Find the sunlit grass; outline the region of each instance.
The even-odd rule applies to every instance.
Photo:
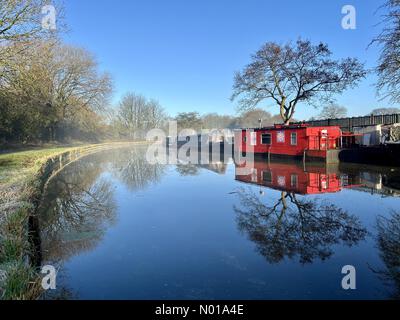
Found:
[[[33,172],[37,171],[38,169],[45,159],[52,155],[57,153],[61,153],[70,149],[70,147],[54,147],[40,150],[36,150],[24,151],[6,154],[0,154],[0,184],[10,184],[19,183],[28,175]]]

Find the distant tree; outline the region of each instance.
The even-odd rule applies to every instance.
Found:
[[[378,91],[384,98],[388,97],[394,102],[400,102],[400,0],[388,0],[384,6],[385,12],[383,15],[383,24],[384,26],[382,31],[372,42],[381,45],[381,50],[377,68],[377,72],[379,77],[377,85]]]
[[[163,123],[166,119],[166,114],[164,110],[158,102],[154,100],[147,100],[144,96],[135,94],[131,92],[129,92],[122,97],[117,112],[117,119],[115,124],[119,129],[119,134],[122,136],[134,139],[140,138],[144,138],[146,131],[154,128],[158,128],[162,127]]]
[[[178,113],[178,114],[175,118],[178,124],[178,130],[187,129],[193,129],[197,131],[202,129],[202,124],[203,126],[202,120],[198,112],[181,112],[183,113]]]
[[[235,122],[235,118],[231,116],[227,115],[220,115],[216,113],[211,113],[204,115],[202,118],[203,127],[207,129],[218,129],[231,128],[234,126]]]
[[[398,108],[378,108],[373,110],[372,110],[370,114],[375,115],[382,115],[395,114],[400,113],[400,109]]]
[[[240,127],[243,128],[250,128],[259,127],[260,123],[259,121],[261,120],[261,126],[265,126],[273,124],[272,123],[271,119],[272,117],[270,113],[258,108],[255,109],[246,111],[245,111],[240,114],[238,118],[238,122]]]
[[[343,118],[347,116],[348,111],[346,107],[340,106],[336,104],[331,104],[324,107],[323,108],[321,112],[318,116],[318,119],[323,119],[321,120],[328,119],[332,119]]]
[[[366,74],[363,64],[353,57],[341,60],[335,60],[331,59],[332,54],[327,45],[322,43],[314,45],[309,41],[299,40],[295,44],[289,43],[282,45],[272,42],[266,43],[252,58],[252,62],[241,71],[236,74],[234,81],[232,101],[240,96],[239,109],[244,110],[252,109],[262,101],[269,100],[278,105],[282,120],[285,124],[289,124],[295,113],[298,103],[305,103],[316,105],[330,101],[335,94],[341,94],[344,90],[356,86],[360,80],[364,78]]]

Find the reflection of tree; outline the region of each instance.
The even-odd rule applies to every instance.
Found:
[[[385,282],[391,285],[395,284],[395,292],[392,293],[392,297],[396,299],[400,299],[400,212],[394,212],[388,217],[379,216],[377,219],[377,228],[378,234],[377,239],[378,247],[380,250],[380,255],[386,267],[386,270],[377,271]]]
[[[176,171],[182,176],[195,176],[199,174],[199,168],[197,165],[191,164],[186,164],[178,163],[176,166]]]
[[[89,158],[83,161],[79,161],[66,168],[63,172],[50,182],[45,200],[40,209],[41,250],[45,260],[57,261],[65,259],[74,254],[94,247],[103,236],[108,225],[115,221],[115,204],[113,198],[113,192],[110,182],[103,178],[98,178],[101,171]]]
[[[114,156],[112,167],[114,173],[116,177],[133,191],[145,188],[151,184],[160,181],[162,176],[164,175],[164,166],[159,164],[152,164],[147,161],[146,156],[146,149],[142,148],[134,148],[126,150],[122,150],[115,155]]]
[[[178,163],[176,166],[176,171],[182,176],[195,176],[199,174],[199,170],[202,169],[206,169],[215,172],[219,174],[225,174],[227,168],[227,164],[218,162],[215,163],[203,164],[196,165],[194,164],[186,164]]]
[[[324,260],[333,255],[332,245],[340,243],[350,246],[365,238],[366,234],[366,229],[362,227],[357,218],[332,204],[322,202],[317,199],[312,200],[303,198],[299,199],[295,194],[283,192],[277,202],[270,206],[263,203],[257,195],[251,191],[243,188],[238,192],[240,200],[240,207],[235,206],[234,209],[237,214],[237,221],[240,230],[248,234],[250,239],[257,244],[257,249],[270,263],[277,263],[286,257],[291,258],[298,256],[301,263],[310,263],[316,258]]]

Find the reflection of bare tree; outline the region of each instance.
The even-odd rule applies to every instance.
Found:
[[[113,192],[110,182],[103,178],[98,178],[101,171],[87,158],[86,161],[81,161],[73,164],[52,180],[47,189],[47,195],[40,209],[40,223],[41,237],[42,241],[41,246],[44,260],[58,261],[65,259],[78,252],[88,250],[94,247],[102,237],[108,225],[115,221],[115,204],[113,198]]]
[[[395,286],[395,291],[390,295],[396,299],[400,299],[400,212],[392,212],[389,217],[378,216],[377,221],[377,229],[378,233],[377,238],[378,247],[380,250],[380,255],[386,267],[386,269],[377,272],[388,285]]]
[[[296,195],[292,193],[283,192],[277,202],[271,205],[264,204],[256,194],[250,190],[241,188],[238,193],[240,200],[240,207],[235,206],[234,209],[237,215],[237,221],[240,230],[248,234],[250,239],[257,244],[257,249],[270,263],[276,263],[287,257],[291,259],[298,256],[301,263],[310,263],[316,258],[324,260],[333,255],[332,245],[340,243],[350,246],[365,238],[366,234],[366,229],[362,227],[358,219],[332,204],[322,202],[317,199],[308,199],[304,198],[298,199]]]
[[[113,171],[116,177],[133,191],[145,188],[151,184],[160,181],[164,174],[165,166],[158,164],[152,164],[147,161],[146,156],[146,149],[142,148],[131,148],[133,149],[122,150],[114,155],[112,166]]]

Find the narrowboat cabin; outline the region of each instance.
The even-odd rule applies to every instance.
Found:
[[[244,154],[251,153],[277,157],[289,157],[313,159],[322,159],[329,163],[338,163],[339,152],[342,142],[342,132],[339,126],[313,127],[306,124],[298,124],[296,125],[276,125],[271,127],[248,129],[240,129],[235,132],[235,149]]]

